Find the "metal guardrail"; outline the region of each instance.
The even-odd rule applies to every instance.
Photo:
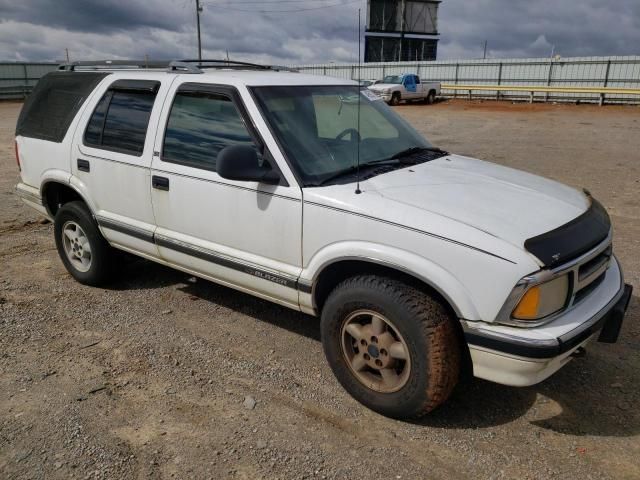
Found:
[[[529,93],[529,103],[534,103],[534,95],[536,92],[547,93],[587,94],[599,94],[599,105],[602,106],[605,102],[605,97],[607,94],[614,95],[640,95],[640,89],[628,88],[602,87],[565,87],[524,85],[494,85],[478,84],[474,85],[456,84],[441,84],[441,90],[467,91],[471,101],[473,91],[496,91],[496,99],[499,99],[500,93],[504,91],[511,92],[525,92]]]
[[[18,100],[26,98],[31,92],[34,86],[43,75],[58,68],[56,64],[47,62],[0,62],[0,100]]]
[[[34,87],[30,85],[24,85],[20,86],[0,87],[0,100],[21,100],[26,98],[30,94]]]
[[[531,87],[535,87],[534,92],[544,92],[540,96],[546,101],[591,102],[597,103],[601,98],[599,93],[572,93],[576,90],[559,90],[541,91],[537,87],[584,88],[606,88],[635,89],[640,88],[640,56],[605,56],[601,57],[530,58],[472,60],[442,60],[427,62],[390,62],[370,63],[297,65],[298,70],[304,73],[333,76],[348,79],[381,79],[386,75],[408,73],[416,73],[425,82],[439,82],[458,86],[469,85],[495,85],[506,88],[490,92],[486,90],[476,90],[473,96],[477,98],[488,98],[530,100]],[[621,95],[607,90],[604,94],[607,103],[632,104],[640,104],[640,96],[626,92]],[[461,90],[447,90],[444,95],[454,95]],[[526,87],[523,91],[518,91],[515,86]]]

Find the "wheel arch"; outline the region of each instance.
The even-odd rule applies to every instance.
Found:
[[[321,263],[313,271],[310,294],[313,308],[316,312],[321,311],[324,302],[331,291],[337,284],[350,276],[365,273],[383,274],[401,278],[421,288],[427,293],[432,293],[445,304],[457,318],[478,318],[478,313],[462,285],[449,273],[438,265],[422,257],[406,252],[394,252],[386,257],[379,255],[348,255],[332,258]],[[411,265],[410,269],[404,265]]]
[[[324,303],[331,292],[338,284],[352,276],[364,274],[374,274],[398,279],[416,288],[433,297],[438,301],[448,310],[462,353],[462,372],[465,378],[471,378],[473,374],[473,366],[461,323],[455,320],[462,318],[470,318],[464,315],[472,315],[475,310],[468,299],[461,301],[460,292],[454,293],[446,290],[425,275],[403,267],[391,261],[368,257],[351,256],[336,259],[323,265],[314,278],[311,289],[313,308],[318,314],[321,310]],[[456,295],[456,299],[451,294]]]
[[[82,193],[71,184],[59,178],[50,178],[43,182],[40,190],[41,194],[42,202],[49,215],[54,218],[60,207],[69,202],[78,200],[84,202],[93,214],[93,210],[90,204]]]

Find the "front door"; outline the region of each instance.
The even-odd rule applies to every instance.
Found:
[[[403,82],[405,89],[407,93],[404,97],[410,99],[415,98],[416,96],[416,85],[414,80],[413,75],[406,75],[404,78]]]
[[[301,191],[291,178],[287,182],[285,172],[280,185],[228,180],[216,174],[216,156],[223,148],[230,145],[251,145],[274,166],[276,161],[271,152],[281,155],[263,122],[258,129],[247,112],[248,108],[256,109],[246,91],[244,100],[236,88],[176,81],[170,93],[161,117],[152,166],[152,201],[157,225],[155,240],[163,259],[185,270],[208,277],[217,282],[297,308],[298,304],[297,280],[301,267],[301,232],[302,214]]]

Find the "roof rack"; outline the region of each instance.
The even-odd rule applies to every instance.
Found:
[[[67,71],[90,70],[124,70],[147,69],[164,69],[168,68],[171,62],[169,61],[132,60],[99,60],[97,61],[78,61],[60,64],[57,70]]]
[[[252,69],[259,70],[288,71],[297,72],[297,70],[281,66],[276,66],[264,65],[246,62],[223,59],[204,59],[200,60],[190,59],[185,59],[171,62],[168,69],[170,71],[182,71],[186,73],[203,73],[203,69],[211,69],[215,68],[222,69],[234,69],[243,70]]]
[[[169,72],[191,73],[195,74],[204,73],[205,69],[269,70],[274,71],[283,71],[298,72],[298,70],[281,66],[273,66],[223,59],[206,59],[200,60],[186,59],[172,61],[124,60],[78,61],[59,65],[57,70],[66,71],[85,71],[154,69],[156,70],[163,69]]]

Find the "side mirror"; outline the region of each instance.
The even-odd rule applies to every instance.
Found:
[[[231,180],[244,181],[253,181],[268,184],[278,184],[280,181],[280,176],[278,172],[272,169],[267,160],[264,159],[261,166],[258,155],[254,147],[243,145],[233,145],[223,148],[218,154],[216,164],[216,172],[223,178]]]

